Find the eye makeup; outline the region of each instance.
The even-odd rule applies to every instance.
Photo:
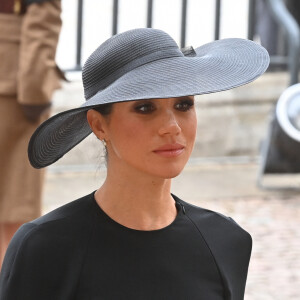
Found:
[[[132,108],[134,112],[142,114],[150,114],[157,110],[158,109],[160,104],[157,104],[158,101],[162,100],[164,101],[168,99],[145,99],[147,100],[143,100],[133,101]],[[172,104],[175,110],[182,111],[180,112],[185,112],[191,109],[194,105],[194,97],[190,96],[186,96],[184,97],[174,98],[170,98],[174,103]]]
[[[135,103],[134,107],[134,111],[138,113],[144,114],[148,114],[156,110],[156,106],[154,102],[156,100],[146,100],[144,101],[138,101],[138,103]]]
[[[180,110],[178,111],[182,111],[184,112],[190,110],[194,105],[194,99],[192,98],[186,97],[181,99],[180,100],[179,98],[175,104],[175,109]]]

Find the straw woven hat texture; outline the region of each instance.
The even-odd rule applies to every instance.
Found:
[[[219,40],[206,44],[195,49],[191,47],[180,49],[174,40],[167,33],[156,29],[142,28],[132,30],[113,36],[97,48],[90,56],[84,65],[82,75],[86,101],[81,107],[65,111],[54,116],[42,124],[33,135],[29,144],[28,153],[31,164],[36,168],[42,168],[55,162],[90,134],[91,130],[86,119],[86,112],[90,109],[106,103],[112,103],[135,100],[157,98],[165,98],[212,93],[230,89],[249,83],[264,73],[269,64],[269,55],[263,47],[249,40],[234,38]]]

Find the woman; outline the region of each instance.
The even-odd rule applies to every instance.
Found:
[[[181,51],[171,37],[162,31],[153,29],[136,29],[115,36],[106,41],[89,57],[83,69],[83,79],[86,103],[79,108],[67,111],[53,117],[41,125],[33,136],[29,145],[29,158],[32,165],[41,168],[53,163],[92,132],[103,142],[107,150],[107,177],[105,182],[97,191],[64,206],[40,218],[22,226],[13,238],[6,255],[0,280],[0,300],[15,299],[167,299],[243,299],[251,246],[251,237],[231,219],[216,213],[188,204],[170,193],[171,179],[181,172],[191,153],[196,136],[196,117],[193,95],[214,92],[231,88],[250,82],[263,73],[268,66],[269,58],[265,50],[252,42],[239,39],[231,39],[210,43],[195,50],[191,47]]]

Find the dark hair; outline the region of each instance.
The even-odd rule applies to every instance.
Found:
[[[112,111],[113,105],[113,103],[106,103],[108,104],[103,104],[98,106],[94,108],[92,108],[101,114],[101,115],[105,116],[109,115]]]
[[[100,113],[100,114],[104,116],[109,116],[107,115],[111,114],[113,106],[113,103],[109,103],[107,104],[103,104],[98,106],[94,108],[93,109]],[[107,166],[108,158],[108,154],[106,146],[104,148],[104,155],[105,163]]]

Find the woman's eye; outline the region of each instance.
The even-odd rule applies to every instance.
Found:
[[[186,101],[182,101],[176,104],[175,107],[177,110],[182,111],[187,111],[193,107],[194,105],[194,101],[192,100],[188,100]]]
[[[142,104],[137,106],[136,108],[135,106],[135,111],[137,111],[137,112],[145,114],[153,112],[155,109],[154,105],[151,103],[145,103],[147,104]]]

